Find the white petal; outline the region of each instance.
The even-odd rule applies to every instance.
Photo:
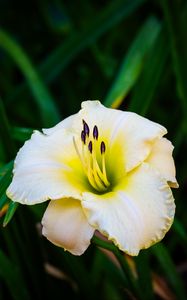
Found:
[[[98,152],[101,141],[104,141],[107,149],[106,154],[106,160],[107,168],[112,175],[117,179],[137,166],[146,159],[150,152],[154,141],[167,133],[166,129],[160,125],[138,115],[134,113],[122,111],[105,107],[98,101],[86,101],[82,103],[82,109],[77,113],[67,118],[52,128],[48,129],[44,129],[44,133],[49,135],[60,129],[65,129],[72,133],[76,134],[79,137],[82,130],[82,121],[85,120],[90,128],[90,138],[92,139],[93,126],[97,125],[99,131],[98,148]],[[113,171],[118,165],[118,175]],[[115,157],[115,160],[112,160],[111,157]]]
[[[73,114],[75,115],[72,115],[66,118],[62,121],[58,123],[58,124],[51,128],[47,128],[42,130],[44,134],[49,135],[53,134],[56,131],[61,129],[70,130],[71,132],[73,122],[75,118],[75,116],[78,114]]]
[[[64,197],[71,197],[81,199],[81,195],[82,191],[89,190],[86,177],[83,172],[83,169],[74,147],[72,135],[63,130],[59,130],[48,136],[37,131],[33,134],[31,139],[25,143],[18,153],[15,162],[13,180],[7,191],[7,195],[14,201],[24,204],[33,204],[42,202],[51,199],[58,199]]]
[[[137,166],[146,159],[150,152],[153,144],[155,140],[163,136],[167,131],[164,127],[159,124],[153,122],[134,113],[117,110],[104,107],[99,101],[87,101],[82,103],[82,110],[75,116],[73,124],[75,130],[81,131],[82,125],[82,120],[84,119],[90,127],[91,135],[94,125],[97,125],[99,132],[100,141],[105,141],[107,149],[106,154],[106,162],[112,173],[117,164],[123,176],[124,170],[128,172]],[[115,160],[110,158],[115,156]],[[120,177],[120,171],[118,171],[119,175]]]
[[[158,173],[147,164],[143,163],[143,164],[128,174],[121,184],[113,189],[111,192],[101,195],[96,195],[89,193],[84,193],[83,196],[82,206],[88,219],[88,222],[111,240],[123,251],[131,255],[137,255],[140,249],[147,248],[153,244],[161,240],[172,224],[175,210],[174,200],[170,189],[165,180],[162,179]]]
[[[94,228],[89,225],[87,220],[83,212],[80,202],[75,199],[69,198],[66,198],[50,202],[46,210],[42,220],[43,229],[42,230],[43,235],[47,237],[47,239],[56,245],[61,247],[75,255],[80,255],[88,248],[89,244],[94,232]]]
[[[176,180],[176,173],[174,161],[172,155],[173,150],[174,148],[170,141],[165,138],[162,138],[157,140],[154,144],[150,154],[146,160],[152,166],[158,170],[163,177],[164,178],[168,181],[170,186],[173,187],[177,188],[178,184]]]

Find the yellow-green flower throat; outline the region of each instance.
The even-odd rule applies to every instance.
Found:
[[[82,142],[82,151],[80,152],[76,143],[75,138],[73,140],[75,148],[80,160],[83,167],[83,169],[86,175],[91,186],[96,190],[100,192],[106,192],[109,186],[110,186],[110,182],[108,181],[106,169],[105,159],[106,147],[104,141],[99,142],[98,138],[99,134],[98,127],[95,125],[93,128],[92,136],[90,133],[90,129],[87,123],[83,120],[83,129],[82,129],[80,137]],[[100,143],[100,151],[96,151],[96,147],[98,147],[98,143]],[[100,161],[101,163],[98,162]]]

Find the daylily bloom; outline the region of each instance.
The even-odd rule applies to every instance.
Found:
[[[17,155],[15,160],[13,180],[7,191],[8,197],[17,202],[30,205],[39,203],[51,199],[42,219],[43,234],[54,244],[62,247],[75,255],[80,255],[86,250],[96,229],[114,243],[121,250],[131,255],[137,255],[140,249],[147,248],[161,240],[169,229],[173,221],[175,210],[174,200],[170,187],[178,187],[175,175],[175,168],[172,156],[173,146],[164,136],[167,132],[164,127],[134,113],[106,108],[98,101],[87,101],[82,103],[82,109],[77,113],[67,118],[52,128],[34,132],[30,140],[26,142]]]

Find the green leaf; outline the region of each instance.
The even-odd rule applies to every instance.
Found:
[[[1,29],[0,30],[0,47],[6,51],[12,58],[23,73],[30,87],[40,111],[44,126],[51,126],[60,120],[59,114],[54,100],[44,84],[41,79],[39,75],[33,65],[30,61],[29,58],[19,44],[14,40],[12,38],[8,33]]]
[[[138,297],[140,297],[137,299],[143,299],[143,298],[140,291],[139,286],[126,260],[124,253],[121,252],[115,245],[100,239],[98,237],[94,236],[92,239],[92,243],[104,249],[106,249],[113,252],[113,253],[116,257],[123,271],[125,277],[128,282],[128,285],[132,292]]]
[[[147,112],[150,107],[155,95],[156,89],[160,80],[165,67],[168,56],[168,50],[165,32],[162,30],[156,40],[151,50],[148,58],[143,67],[141,75],[138,80],[133,91],[132,98],[129,105],[128,109],[141,115],[145,116]]]
[[[0,198],[0,210],[7,204],[9,204],[9,200],[10,201],[6,195],[7,194],[3,194]]]
[[[72,26],[72,25],[69,18],[68,17],[65,7],[61,1],[45,1],[40,3],[43,15],[47,24],[50,29],[61,34],[69,32]]]
[[[19,264],[21,258],[22,272],[27,278],[29,285],[32,284],[32,291],[30,291],[33,299],[52,299],[51,286],[48,289],[48,281],[46,277],[46,273],[45,268],[46,259],[43,254],[44,249],[42,244],[42,240],[37,228],[36,223],[30,210],[30,207],[21,205],[20,206],[14,218],[10,224],[3,230],[10,233],[10,238],[12,235],[13,242],[19,250],[19,257],[17,263]]]
[[[150,262],[149,264],[150,258],[149,252],[148,250],[144,250],[140,252],[138,256],[134,258],[135,264],[136,264],[136,268],[138,275],[138,280],[140,288],[140,289],[144,291],[143,293],[144,295],[144,300],[149,300],[154,299],[151,274]]]
[[[59,46],[52,52],[48,56],[39,67],[40,72],[45,80],[45,81],[49,82],[53,81],[78,54],[86,48],[95,42],[95,41],[109,30],[118,24],[118,23],[126,18],[138,9],[146,0],[116,0],[108,4],[97,16],[97,18],[94,16],[90,23],[83,30],[72,33],[70,37]],[[21,96],[27,85],[23,85],[19,87],[9,99],[10,100],[16,98],[17,99],[21,98]]]
[[[160,32],[161,26],[158,20],[154,17],[150,17],[143,25],[133,42],[130,48],[122,61],[120,69],[114,82],[111,87],[107,96],[104,102],[105,105],[111,107],[115,108],[119,106],[123,100],[127,95],[136,82],[141,72],[145,62],[148,54]]]
[[[12,137],[16,140],[22,142],[24,142],[30,138],[34,130],[34,129],[29,128],[17,127],[13,127],[12,132]]]
[[[3,227],[4,227],[9,223],[13,216],[15,212],[18,207],[19,203],[11,201],[8,207],[8,209],[5,216],[3,223]]]
[[[52,258],[54,265],[56,265],[60,268],[61,268],[77,283],[78,287],[81,291],[83,296],[83,299],[90,299],[92,300],[97,298],[96,296],[97,292],[93,287],[93,283],[91,279],[90,273],[84,260],[84,256],[77,257],[77,256],[72,255],[66,251],[66,252],[60,248],[54,247],[52,244],[50,251],[51,249],[50,254]]]
[[[23,279],[22,274],[20,271],[19,267],[14,265],[4,253],[0,248],[0,276],[5,282],[8,288],[9,292],[14,300],[30,300],[30,297],[28,291],[25,286],[25,283]],[[16,252],[16,247],[15,250]]]
[[[6,190],[8,187],[12,179],[12,173],[13,165],[13,161],[10,162],[0,169],[0,209],[2,209],[5,204],[9,204],[8,210],[5,216],[6,220],[6,225],[10,220],[10,215],[12,218],[14,211],[15,213],[15,209],[13,209],[12,204],[10,208],[10,206],[11,202],[9,200],[6,195]],[[5,220],[4,221],[5,223]]]
[[[168,280],[176,294],[177,298],[178,299],[182,300],[186,300],[186,295],[182,280],[176,270],[175,265],[173,262],[168,250],[167,249],[162,243],[160,243],[151,248],[154,255],[160,264],[160,266],[165,274]]]
[[[111,280],[113,284],[117,286],[122,285],[126,285],[127,287],[127,282],[125,281],[125,277],[122,271],[116,263],[105,253],[98,248],[99,249],[95,249],[94,255],[92,259],[91,279],[95,287],[96,286],[97,286],[102,279],[104,273],[106,277],[107,276],[109,280]]]
[[[184,137],[185,133],[187,136],[187,129],[186,122],[186,118],[183,118],[179,123],[177,127],[176,134],[174,135],[173,144],[175,145],[174,156],[175,158],[176,156],[179,151],[181,146],[184,141]]]
[[[47,80],[53,80],[67,65],[78,53],[90,45],[98,38],[102,35],[108,30],[113,27],[117,24],[123,19],[133,13],[145,0],[118,0],[116,1],[112,1],[96,18],[94,17],[92,22],[87,25],[86,29],[81,32],[76,32],[65,42],[54,51],[46,60],[41,67],[41,72],[47,76]]]
[[[11,181],[13,165],[13,161],[11,161],[11,162],[7,164],[3,167],[0,170],[0,197],[2,197],[5,192]]]
[[[186,83],[187,79],[187,47],[185,43],[186,37],[186,30],[184,30],[186,23],[186,19],[187,7],[180,7],[180,1],[174,1],[162,0],[161,3],[167,27],[170,47],[172,58],[173,69],[174,71],[177,83],[177,89],[178,95],[183,111],[186,128],[187,128],[187,120],[186,116],[187,112],[187,87]],[[185,16],[185,23],[182,22]]]
[[[7,159],[8,159],[12,158],[15,154],[15,146],[11,135],[11,131],[7,116],[5,110],[3,103],[0,97],[0,138],[4,147],[4,151],[6,154]]]
[[[186,230],[183,225],[182,222],[180,222],[175,216],[175,219],[172,227],[173,229],[180,238],[184,241],[186,245],[186,250],[187,248],[187,234]]]

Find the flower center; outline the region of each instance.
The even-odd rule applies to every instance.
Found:
[[[105,192],[108,188],[110,185],[110,183],[107,178],[105,160],[106,146],[104,142],[104,141],[99,142],[99,134],[98,127],[95,125],[93,129],[92,135],[90,135],[90,129],[87,123],[83,120],[83,129],[80,136],[82,144],[82,151],[80,152],[76,143],[75,138],[73,138],[75,149],[83,167],[83,169],[86,175],[91,186],[96,190],[100,192]],[[99,151],[96,150],[99,149]]]

